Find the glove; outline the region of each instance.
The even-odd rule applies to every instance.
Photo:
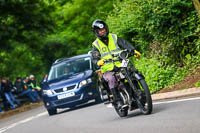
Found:
[[[103,66],[104,64],[104,59],[102,59],[98,61],[97,64],[99,66]]]
[[[134,57],[138,58],[142,55],[141,54],[139,51],[135,50],[134,49],[134,54],[135,52]]]

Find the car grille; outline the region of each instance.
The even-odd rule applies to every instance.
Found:
[[[54,91],[57,93],[65,92],[63,90],[63,88],[59,88],[61,89],[55,89]],[[74,89],[76,86],[77,85],[74,85],[66,87],[68,89],[66,91]]]
[[[72,102],[75,100],[76,100],[80,99],[81,95],[77,95],[69,98],[62,99],[55,102],[55,104],[61,104],[65,103],[73,101]]]

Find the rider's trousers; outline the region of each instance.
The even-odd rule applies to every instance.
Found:
[[[106,71],[103,75],[103,78],[107,81],[110,89],[115,88],[116,88],[118,84],[117,85],[117,81],[114,75],[114,72],[107,71],[107,73]]]

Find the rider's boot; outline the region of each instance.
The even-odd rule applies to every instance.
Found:
[[[113,99],[114,99],[113,103],[116,104],[117,108],[120,109],[122,108],[123,104],[120,99],[119,93],[117,92],[117,88],[112,88],[111,91],[113,95]]]

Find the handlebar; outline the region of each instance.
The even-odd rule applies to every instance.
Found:
[[[123,59],[127,59],[132,56],[136,54],[134,53],[128,52],[128,50],[126,49],[124,50],[123,50],[117,53],[112,54],[113,57],[119,57],[117,59],[113,59],[105,60],[104,61],[105,64],[112,63],[123,60]]]

